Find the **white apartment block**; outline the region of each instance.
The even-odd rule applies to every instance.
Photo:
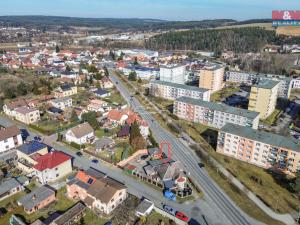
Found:
[[[291,89],[294,88],[293,85],[294,80],[288,77],[282,75],[264,74],[253,73],[234,71],[230,71],[226,72],[226,81],[231,82],[249,85],[252,85],[262,80],[267,80],[278,81],[280,82],[278,92],[278,97],[284,98],[288,99],[290,97]],[[300,86],[300,81],[299,83],[299,88]]]
[[[150,89],[149,91],[152,96],[164,98],[165,99],[174,100],[180,97],[189,97],[191,98],[200,99],[204,101],[210,101],[210,90],[202,88],[180,84],[178,84],[170,82],[154,80],[150,82]]]
[[[254,129],[258,129],[259,119],[259,113],[243,109],[232,107],[222,104],[211,102],[207,102],[186,97],[182,97],[175,100],[174,105],[173,113],[181,119],[182,119],[212,127],[219,129],[227,123],[232,123],[237,124],[242,126],[251,127]]]
[[[186,69],[185,65],[165,65],[167,66],[161,65],[160,68],[160,80],[163,81],[171,82],[180,84],[184,84],[186,81]]]
[[[234,71],[227,71],[225,75],[227,83],[228,82],[239,83],[248,85],[252,85],[255,80],[256,80],[257,74],[255,73],[240,72]]]
[[[261,131],[228,123],[219,131],[217,147],[217,152],[264,168],[268,169],[270,168],[278,170],[288,174],[293,174],[300,170],[300,145],[294,140],[268,132]]]
[[[287,99],[290,97],[291,91],[293,85],[292,78],[286,77],[287,76],[272,75],[268,74],[266,75],[259,75],[259,80],[266,80],[279,81],[278,93],[278,97]]]
[[[294,79],[292,81],[292,89],[300,89],[300,77],[298,77]]]

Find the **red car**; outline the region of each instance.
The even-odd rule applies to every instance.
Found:
[[[177,216],[175,217],[183,221],[188,222],[189,220],[189,219],[184,213],[180,212],[176,212],[175,216]]]

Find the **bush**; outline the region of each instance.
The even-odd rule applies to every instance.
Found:
[[[74,142],[71,142],[70,145],[74,148],[78,149],[79,151],[82,147],[84,150],[85,146],[86,145],[80,145]]]

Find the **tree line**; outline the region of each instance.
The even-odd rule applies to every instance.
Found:
[[[201,50],[212,51],[217,53],[226,50],[233,51],[238,53],[257,52],[261,50],[266,44],[300,43],[300,38],[291,38],[284,36],[278,36],[274,30],[268,30],[257,27],[247,27],[243,28],[220,29],[200,30],[193,30],[177,32],[173,31],[155,36],[145,41],[145,47],[150,49],[161,50]]]

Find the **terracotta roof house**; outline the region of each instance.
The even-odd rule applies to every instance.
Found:
[[[7,153],[19,146],[23,144],[23,141],[20,129],[15,126],[11,126],[6,128],[4,127],[0,129],[0,153],[2,154]]]
[[[77,125],[77,126],[70,129],[66,132],[66,141],[70,143],[73,142],[80,145],[93,142],[93,141],[95,137],[94,130],[87,121],[85,123]]]
[[[56,200],[55,194],[56,194],[54,190],[47,186],[41,186],[30,193],[26,195],[19,200],[18,199],[18,204],[24,207],[24,211],[28,214],[34,213],[35,212],[45,207]]]
[[[45,184],[46,184],[50,182],[54,182],[64,177],[70,173],[72,172],[72,167],[71,156],[68,155],[60,151],[55,150],[43,155],[36,158],[36,163],[33,167],[34,171],[33,172],[34,175],[38,177],[40,183]]]
[[[3,110],[6,115],[13,117],[15,117],[15,112],[13,111],[17,108],[22,107],[28,107],[28,106],[27,102],[23,99],[19,99],[10,103],[8,103],[3,106]]]
[[[126,199],[127,195],[127,191],[125,186],[121,183],[107,176],[103,177],[95,178],[87,174],[83,171],[79,171],[80,175],[77,175],[75,179],[71,180],[67,185],[67,193],[70,198],[74,199],[79,199],[83,201],[90,209],[100,211],[106,214],[110,214],[114,209]]]

